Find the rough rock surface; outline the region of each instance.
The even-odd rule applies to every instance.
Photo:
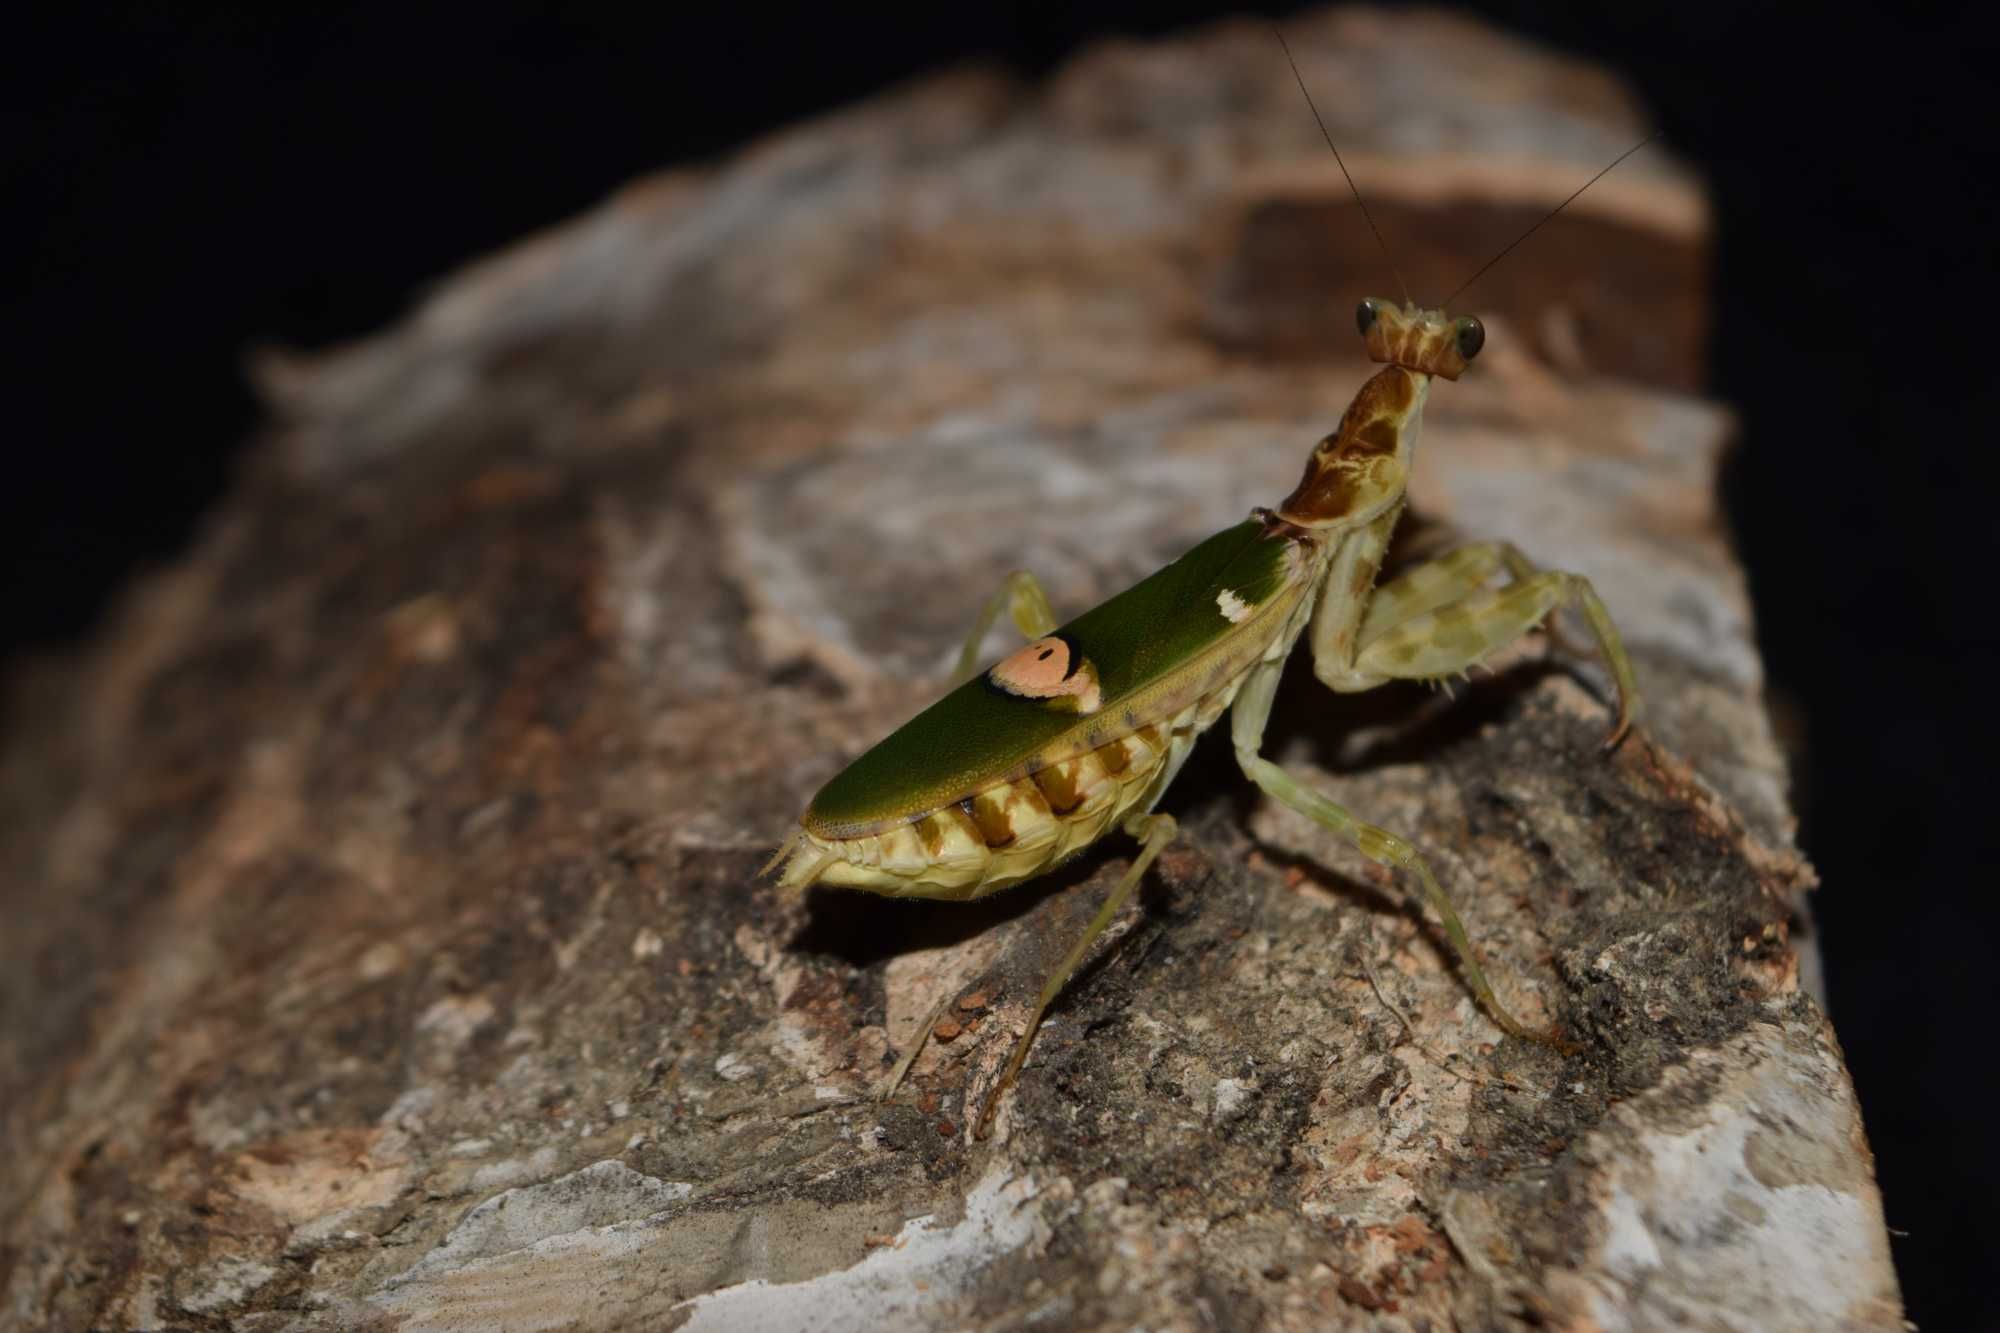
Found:
[[[1501,536],[1596,581],[1634,649],[1658,746],[1598,755],[1605,714],[1597,669],[1535,643],[1449,698],[1409,688],[1336,699],[1297,670],[1269,733],[1282,761],[1431,851],[1510,1005],[1572,1032],[1578,1054],[1501,1039],[1390,878],[1246,788],[1224,744],[1204,744],[1167,800],[1186,834],[1052,1015],[990,1142],[965,1128],[1039,982],[1130,855],[1113,843],[1040,882],[974,906],[775,893],[757,871],[819,782],[927,698],[975,606],[1006,568],[1029,565],[1075,611],[1285,490],[1364,374],[1348,313],[1358,295],[1396,293],[1265,27],[1091,51],[1041,88],[949,75],[761,143],[718,167],[642,181],[589,215],[458,273],[397,329],[336,355],[260,363],[274,422],[253,466],[186,561],[137,585],[91,654],[11,681],[1,782],[0,1323],[59,1328],[1155,1327],[1897,1327],[1900,1308],[1868,1153],[1837,1044],[1800,978],[1789,932],[1812,874],[1794,852],[1741,581],[1717,522],[1713,475],[1730,420],[1697,397],[1706,234],[1698,191],[1658,153],[1635,158],[1474,290],[1491,339],[1477,371],[1434,392],[1413,495],[1428,531]],[[1436,297],[1638,135],[1630,100],[1601,75],[1454,20],[1351,12],[1296,21],[1288,32],[1414,289]],[[872,1097],[940,998],[952,1017],[887,1106]]]

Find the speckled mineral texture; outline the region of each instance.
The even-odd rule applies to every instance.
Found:
[[[253,465],[185,560],[135,586],[91,653],[12,680],[1,783],[0,1323],[57,1329],[1209,1327],[1896,1327],[1899,1309],[1868,1152],[1834,1034],[1806,991],[1790,937],[1812,874],[1795,853],[1742,582],[1716,518],[1715,475],[1730,419],[1697,396],[1707,226],[1697,190],[1657,151],[1622,167],[1474,290],[1490,344],[1474,374],[1434,392],[1413,495],[1425,540],[1499,536],[1596,581],[1632,644],[1656,741],[1605,757],[1602,675],[1539,638],[1454,692],[1331,697],[1301,668],[1282,692],[1269,749],[1348,805],[1429,849],[1510,1006],[1571,1033],[1576,1053],[1501,1038],[1395,880],[1246,788],[1224,744],[1204,744],[1165,803],[1186,832],[1053,1013],[988,1143],[966,1129],[1044,973],[1129,858],[1115,840],[1040,882],[974,906],[775,893],[758,870],[820,781],[927,699],[975,607],[1006,569],[1028,565],[1074,611],[1285,490],[1364,374],[1348,313],[1359,295],[1397,295],[1265,27],[1091,51],[1039,89],[952,74],[760,143],[713,169],[642,180],[589,215],[459,272],[396,329],[335,355],[259,362],[271,420]],[[1601,75],[1451,19],[1352,12],[1291,25],[1301,64],[1419,293],[1439,295],[1638,135],[1631,101]],[[890,1104],[873,1097],[939,1000],[947,1019]]]

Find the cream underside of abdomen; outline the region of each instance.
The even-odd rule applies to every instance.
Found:
[[[849,840],[823,840],[807,834],[794,859],[821,861],[815,881],[892,895],[968,900],[1011,886],[1046,870],[1093,842],[1127,815],[1151,807],[1183,763],[1198,736],[1229,705],[1241,683],[1240,677],[1172,717],[1028,776],[997,784],[967,800],[877,834]]]
[[[1285,657],[1309,615],[1311,598],[1300,597],[1272,642],[1245,669],[1171,716],[1088,752],[1046,766],[1033,774],[998,783],[961,802],[874,834],[851,839],[823,839],[800,830],[779,879],[784,888],[816,883],[857,888],[887,895],[962,900],[983,896],[1036,876],[1087,846],[1132,813],[1150,810],[1183,764],[1197,738],[1225,712],[1255,665]]]

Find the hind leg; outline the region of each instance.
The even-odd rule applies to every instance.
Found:
[[[1027,640],[1032,641],[1053,632],[1059,626],[1045,592],[1033,574],[1023,569],[1008,574],[984,605],[972,631],[961,652],[953,676],[954,684],[970,679],[976,670],[980,645],[1003,608],[1007,609],[1015,625]]]
[[[1176,821],[1169,815],[1155,813],[1128,815],[1122,827],[1142,843],[1140,852],[1071,950],[1047,977],[1023,1033],[1001,1075],[988,1096],[976,1127],[976,1138],[986,1138],[998,1102],[1023,1065],[1042,1018],[1090,948],[1115,917],[1162,850],[1177,835]]]

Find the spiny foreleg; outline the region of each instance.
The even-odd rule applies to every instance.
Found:
[[[1461,672],[1548,620],[1565,604],[1583,611],[1600,653],[1612,673],[1618,694],[1618,715],[1604,746],[1614,748],[1630,729],[1639,700],[1632,664],[1606,608],[1587,578],[1580,575],[1537,568],[1509,543],[1486,543],[1461,548],[1420,566],[1375,590],[1364,613],[1350,674],[1360,681],[1443,678]],[[1499,587],[1486,586],[1486,580],[1504,566],[1512,581]]]

